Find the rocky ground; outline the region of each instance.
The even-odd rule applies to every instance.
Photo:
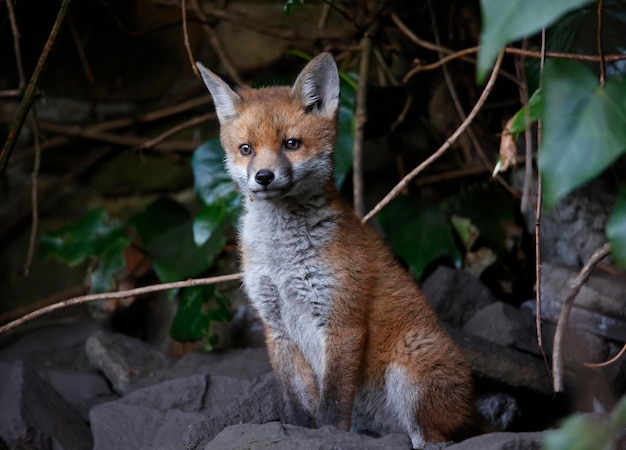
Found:
[[[245,342],[245,346],[212,353],[191,352],[175,360],[156,346],[113,331],[108,322],[83,316],[72,319],[50,319],[1,338],[0,346],[0,447],[27,449],[215,449],[266,448],[289,449],[410,449],[410,443],[406,435],[392,435],[376,438],[348,433],[329,427],[316,430],[281,424],[278,420],[278,390],[254,314],[245,305],[236,316],[234,342]],[[502,431],[450,444],[449,449],[540,449],[544,429],[554,426],[575,404],[582,405],[591,400],[585,396],[564,398],[553,396],[546,366],[538,354],[533,333],[534,318],[530,307],[515,308],[496,300],[488,289],[469,273],[441,267],[426,280],[423,287],[451,335],[463,349],[474,369],[477,389],[477,402],[482,413]],[[587,385],[605,383],[604,390],[614,386],[623,373],[622,367],[587,378]],[[595,351],[613,340],[582,330],[577,336]],[[586,393],[598,402],[602,400],[602,389],[594,388]],[[579,317],[592,314],[583,308],[577,308]],[[588,289],[602,289],[597,282]],[[545,328],[554,327],[546,318]]]

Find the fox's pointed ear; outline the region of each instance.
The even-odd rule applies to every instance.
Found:
[[[222,124],[237,117],[239,107],[242,102],[241,97],[225,82],[217,75],[208,69],[200,62],[196,62],[196,65],[199,70],[203,80],[213,99],[219,122]]]
[[[339,100],[340,83],[337,66],[331,54],[327,53],[322,53],[308,63],[298,76],[292,88],[292,96],[299,100],[304,108],[309,111],[328,117],[334,117],[337,111]]]

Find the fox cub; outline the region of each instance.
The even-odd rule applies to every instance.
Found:
[[[293,86],[255,89],[244,86],[232,88],[200,63],[196,63],[212,96],[220,124],[227,170],[240,189],[245,205],[239,231],[245,290],[262,319],[272,367],[282,390],[283,422],[310,427],[333,425],[346,430],[378,434],[407,432],[415,448],[423,447],[426,442],[452,440],[474,420],[473,390],[470,369],[449,336],[443,331],[427,301],[373,230],[362,224],[335,189],[333,178],[333,153],[339,97],[338,69],[331,55],[325,52],[311,61],[298,76]]]

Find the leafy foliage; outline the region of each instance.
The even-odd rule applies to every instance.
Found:
[[[207,350],[211,350],[216,343],[216,336],[210,334],[211,324],[216,321],[222,322],[232,320],[232,314],[230,308],[230,301],[214,286],[198,286],[185,289],[181,292],[178,308],[170,329],[170,334],[180,341],[197,341],[201,339],[206,339],[207,343]]]
[[[225,243],[225,230],[223,226],[215,226],[213,231],[202,245],[195,245],[193,229],[194,222],[192,217],[184,206],[168,198],[160,198],[154,202],[143,212],[131,219],[130,224],[136,231],[140,238],[142,247],[151,259],[153,267],[160,280],[164,282],[177,281],[200,275],[211,267],[215,258],[222,250]]]
[[[109,220],[108,215],[103,209],[95,209],[88,213],[78,221],[59,230],[42,234],[40,242],[40,252],[43,256],[53,255],[64,261],[71,266],[75,266],[89,259],[96,266],[90,276],[91,293],[106,292],[112,288],[114,283],[114,276],[123,269],[125,264],[124,251],[130,243],[121,224],[116,221]]]
[[[419,278],[430,263],[440,258],[448,258],[457,268],[462,266],[462,256],[454,240],[453,234],[446,217],[436,206],[420,200],[416,200],[408,197],[400,197],[389,204],[377,216],[379,224],[383,230],[387,240],[394,252],[408,264],[415,277]]]
[[[560,429],[547,431],[545,435],[545,450],[611,450],[616,448],[616,441],[621,434],[624,426],[626,426],[626,397],[623,397],[610,416],[607,420],[594,415],[587,415],[577,414],[565,420]]]
[[[292,15],[296,8],[304,4],[304,0],[288,0],[284,3],[283,8],[283,13],[287,16],[288,16]]]
[[[589,0],[504,0],[481,0],[481,8],[483,20],[483,26],[480,38],[480,47],[477,65],[477,78],[482,81],[493,64],[498,53],[501,48],[511,42],[539,31],[552,23],[567,12],[592,2]]]
[[[544,94],[545,98],[543,114],[544,138],[539,154],[539,165],[542,176],[546,204],[549,208],[554,205],[557,199],[579,186],[596,177],[626,151],[626,129],[623,125],[626,121],[626,81],[611,78],[602,89],[593,73],[583,65],[574,61],[560,60],[551,60],[546,63],[544,75]]]
[[[623,188],[618,198],[615,208],[607,226],[607,235],[611,246],[613,257],[616,263],[622,267],[626,267],[626,188]]]

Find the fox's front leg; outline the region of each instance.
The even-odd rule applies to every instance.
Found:
[[[357,388],[363,355],[366,336],[365,330],[361,327],[340,325],[331,323],[328,328],[328,335],[325,342],[326,358],[326,365],[321,385],[320,402],[316,417],[317,426],[334,425],[346,431],[350,430],[352,412]]]
[[[271,364],[280,386],[282,397],[282,403],[281,422],[310,428],[314,428],[316,424],[315,419],[315,411],[319,402],[319,395],[316,380],[311,367],[293,341],[285,334],[267,327],[266,332],[267,345]]]

